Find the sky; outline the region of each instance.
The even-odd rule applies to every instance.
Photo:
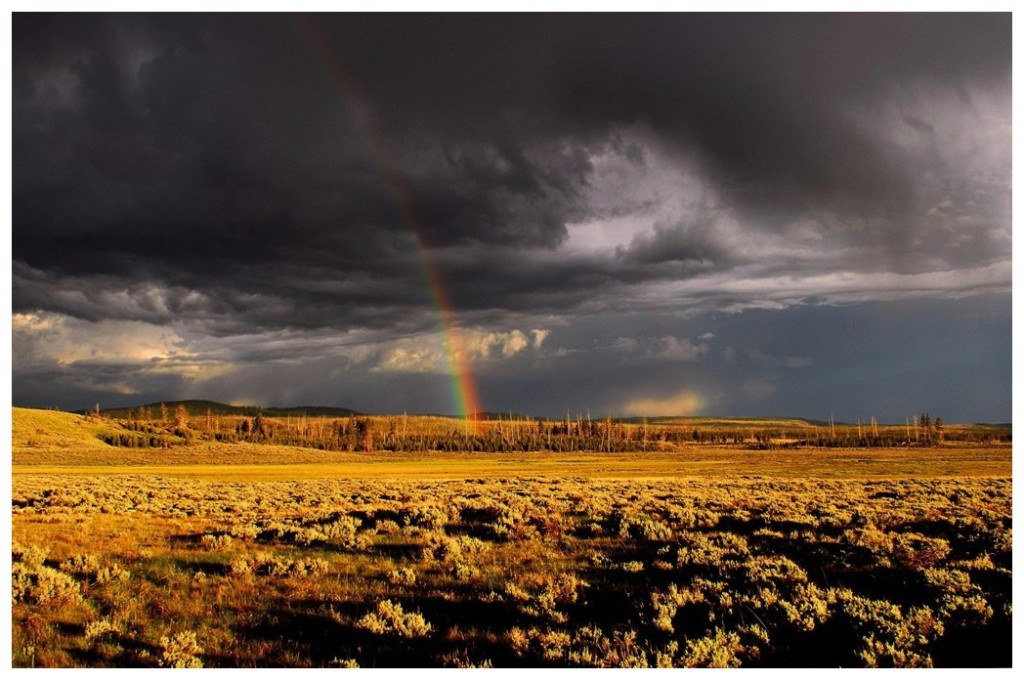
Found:
[[[897,422],[925,411],[951,422],[1011,421],[1011,22],[1009,14],[516,14],[457,15],[17,14],[12,25],[12,399],[15,405],[78,409],[196,398],[265,406],[334,405],[374,413],[461,413],[468,408],[539,415],[733,415]]]

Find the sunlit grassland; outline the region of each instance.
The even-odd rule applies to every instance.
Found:
[[[605,453],[631,454],[717,452],[740,449],[767,451],[802,449],[914,449],[1010,445],[1013,430],[1007,425],[952,425],[922,413],[920,424],[880,425],[875,422],[825,426],[798,419],[690,418],[682,419],[593,419],[580,415],[551,420],[513,416],[471,420],[436,416],[307,416],[303,414],[268,417],[253,406],[253,415],[190,414],[182,402],[172,409],[161,403],[155,415],[152,408],[123,409],[121,417],[87,416],[15,408],[14,464],[183,464],[360,462],[422,457],[425,452],[446,454]],[[370,453],[372,457],[348,454]]]
[[[74,429],[55,446],[25,446],[15,434],[13,477],[12,653],[16,666],[929,666],[1006,666],[1010,664],[1012,524],[1011,455],[1007,446],[762,451],[704,446],[671,452],[470,454],[326,452],[268,445],[201,443],[191,447],[145,450],[73,445]]]
[[[99,437],[116,429],[113,423],[97,420],[93,420],[65,412],[37,409],[16,408],[12,409],[12,438],[14,453],[37,450],[53,452],[72,449],[85,455],[96,455],[111,448],[101,441]]]
[[[71,464],[65,454],[32,456],[33,464],[22,463],[30,456],[17,457],[13,470],[15,476],[26,474],[110,475],[140,474],[203,479],[266,480],[353,478],[378,479],[456,479],[476,477],[531,476],[569,476],[627,478],[734,476],[766,476],[774,478],[902,478],[976,476],[1009,476],[1011,469],[1011,447],[964,447],[916,450],[806,450],[767,452],[706,447],[671,453],[656,452],[625,454],[554,454],[545,452],[516,454],[435,454],[377,453],[371,454],[316,452],[288,447],[266,447],[251,445],[200,445],[195,451],[126,456],[130,461],[119,460],[118,449],[71,460],[94,461],[90,464]],[[226,449],[218,459],[218,448]]]

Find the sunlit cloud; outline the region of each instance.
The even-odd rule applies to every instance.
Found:
[[[373,370],[385,372],[427,373],[446,374],[450,372],[449,360],[453,356],[470,362],[476,370],[485,370],[489,361],[506,360],[529,351],[539,351],[550,331],[546,329],[532,329],[529,334],[517,329],[501,332],[459,329],[445,336],[435,333],[383,343],[377,349],[377,360]]]
[[[49,365],[72,371],[79,367],[97,370],[106,367],[116,371],[130,371],[136,380],[142,375],[171,375],[186,380],[204,380],[230,371],[232,367],[215,358],[203,355],[189,348],[187,340],[170,328],[138,321],[108,320],[90,322],[50,312],[17,313],[12,316],[12,343],[21,360],[13,367],[17,373],[39,366]],[[108,388],[119,394],[132,394],[138,391],[126,379],[108,383]]]
[[[687,362],[698,361],[708,353],[710,349],[709,338],[704,338],[704,342],[696,343],[685,337],[667,336],[648,338],[618,337],[612,343],[612,348],[624,355],[626,362],[630,363],[650,361]]]
[[[534,329],[530,331],[532,339],[533,347],[536,349],[541,349],[546,339],[550,333],[550,329]]]
[[[653,417],[676,416],[688,416],[700,414],[705,406],[703,399],[695,392],[688,390],[683,390],[672,395],[661,398],[655,398],[641,397],[625,402],[620,409],[621,414],[625,416],[648,416]]]

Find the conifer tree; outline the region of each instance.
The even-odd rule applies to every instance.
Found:
[[[175,414],[175,429],[183,432],[188,429],[188,413],[186,407],[181,403],[176,405]]]

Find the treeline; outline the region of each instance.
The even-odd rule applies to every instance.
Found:
[[[545,450],[554,452],[595,451],[615,452],[674,448],[693,441],[691,433],[677,428],[627,425],[610,420],[570,419],[559,421],[531,419],[480,421],[409,417],[359,417],[328,419],[270,419],[258,414],[252,418],[241,418],[232,431],[218,431],[213,436],[219,441],[254,441],[340,451],[454,451],[520,452]],[[725,434],[707,433],[701,437],[706,442],[726,443],[730,440]]]
[[[902,426],[879,426],[874,420],[869,424],[818,427],[795,438],[773,437],[769,432],[758,432],[753,445],[758,449],[811,447],[828,448],[889,448],[938,446],[948,442],[965,443],[1012,443],[1012,434],[1010,428],[992,428],[977,426],[946,426],[941,417],[932,418],[926,411],[919,416],[909,420]]]
[[[351,452],[393,451],[492,452],[613,452],[671,450],[698,445],[734,446],[761,449],[809,447],[880,448],[936,446],[946,442],[1010,442],[1010,430],[963,426],[947,427],[940,418],[933,419],[926,413],[903,426],[853,425],[832,425],[791,429],[746,427],[690,427],[680,424],[625,423],[611,418],[568,417],[558,420],[519,418],[479,421],[427,416],[269,417],[258,410],[254,416],[218,416],[208,410],[204,415],[191,414],[179,403],[173,412],[162,404],[155,410],[142,406],[120,422],[124,430],[103,439],[114,446],[141,447],[164,447],[205,441],[262,443]]]
[[[188,412],[184,405],[178,403],[173,414],[165,404],[160,404],[155,413],[148,405],[135,410],[127,409],[127,419],[115,420],[122,426],[122,431],[102,435],[101,439],[108,445],[131,448],[169,448],[173,446],[192,444],[203,434],[191,426]],[[98,409],[93,412],[87,412],[87,417],[98,419],[107,419]]]
[[[128,411],[126,419],[118,421],[126,431],[103,438],[109,445],[134,447],[161,447],[207,440],[229,443],[248,442],[305,447],[323,450],[358,452],[383,451],[409,452],[416,451],[459,451],[518,452],[537,451],[570,452],[618,452],[674,449],[693,444],[741,444],[747,441],[748,432],[620,423],[608,418],[597,420],[582,417],[548,420],[527,418],[479,421],[427,416],[359,416],[339,418],[307,417],[269,418],[260,411],[251,417],[219,416],[211,412],[198,416],[189,414],[180,403],[173,414],[162,404],[156,409],[144,407]]]
[[[879,426],[875,423],[853,426],[819,428],[809,436],[800,437],[793,445],[814,447],[873,448],[919,447],[939,446],[946,442],[967,443],[1012,443],[1012,434],[1010,430],[968,426],[947,427],[940,416],[933,419],[927,411],[900,426]]]
[[[157,434],[146,434],[134,432],[120,432],[102,435],[101,440],[110,445],[114,446],[130,448],[169,448],[172,446],[186,443],[182,441],[171,439],[165,435]]]

